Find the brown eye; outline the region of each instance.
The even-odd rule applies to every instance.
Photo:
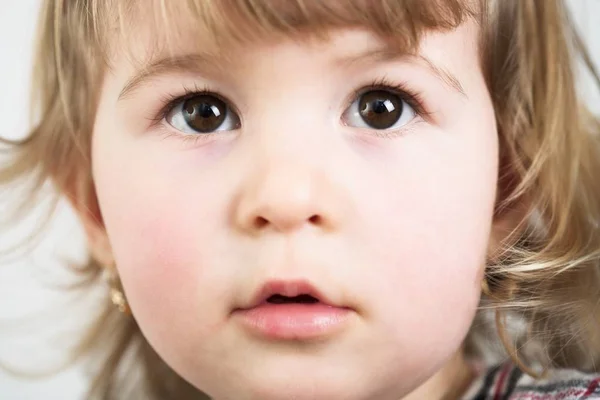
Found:
[[[167,122],[175,128],[185,133],[211,133],[217,131],[233,130],[239,128],[239,119],[226,103],[216,96],[208,94],[203,94],[191,97],[183,101],[172,110],[167,117]]]
[[[377,90],[365,93],[360,97],[359,104],[360,115],[366,124],[375,129],[387,129],[394,125],[399,119],[402,114],[402,100],[397,96],[389,92]]]
[[[364,93],[356,100],[344,114],[345,123],[350,126],[380,130],[385,130],[393,128],[398,128],[412,120],[416,115],[415,111],[398,95],[390,91],[384,90],[372,90]]]

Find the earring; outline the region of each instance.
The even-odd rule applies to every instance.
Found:
[[[116,270],[116,266],[112,266],[104,269],[110,292],[110,298],[112,302],[121,313],[125,314],[130,315],[131,313],[121,282]]]

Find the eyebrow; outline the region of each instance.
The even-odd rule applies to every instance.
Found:
[[[175,57],[166,57],[150,63],[149,65],[138,72],[128,81],[119,94],[118,100],[122,100],[131,94],[144,83],[153,77],[165,74],[177,72],[187,72],[196,70],[200,70],[208,68],[214,70],[218,68],[217,64],[213,61],[212,57],[197,53],[193,53]]]
[[[207,69],[215,70],[219,69],[218,63],[214,62],[214,57],[209,57],[199,53],[194,53],[173,57],[168,57],[159,59],[136,73],[132,78],[128,80],[118,96],[119,101],[124,99],[130,95],[147,81],[154,77],[169,73],[184,72]],[[428,58],[420,54],[408,56],[402,53],[388,49],[375,49],[356,55],[342,57],[337,60],[338,64],[350,65],[360,61],[368,60],[377,61],[388,62],[405,59],[411,59],[421,63],[447,87],[467,98],[466,93],[459,79],[448,70],[437,65]]]
[[[360,54],[349,57],[345,57],[339,60],[342,64],[353,64],[365,60],[371,60],[375,62],[390,62],[405,59],[421,63],[447,87],[465,97],[468,97],[460,81],[456,76],[446,69],[437,65],[432,60],[421,54],[416,54],[408,55],[391,48],[378,48]]]

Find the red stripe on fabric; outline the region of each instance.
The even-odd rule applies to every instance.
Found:
[[[503,387],[510,370],[511,370],[511,364],[507,364],[507,365],[502,371],[498,379],[494,392],[494,400],[500,400],[501,398]]]
[[[573,389],[572,388],[563,391],[551,393],[526,393],[519,395],[518,400],[561,400],[578,399],[582,399],[583,390]]]
[[[588,396],[592,394],[596,389],[600,383],[600,378],[597,378],[591,382],[586,391],[584,394],[584,396]]]

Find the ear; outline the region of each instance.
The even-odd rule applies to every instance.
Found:
[[[86,236],[91,257],[95,260],[102,266],[109,269],[114,263],[112,251],[104,225],[93,181],[91,176],[86,176],[77,178],[61,190],[65,196],[69,199],[70,203],[82,224]]]

